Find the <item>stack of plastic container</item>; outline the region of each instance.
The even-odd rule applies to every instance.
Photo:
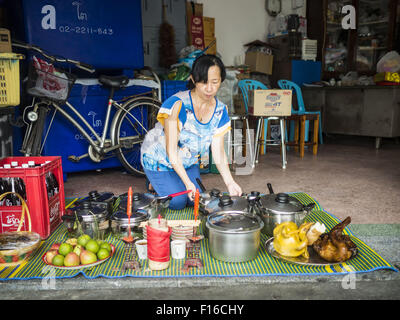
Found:
[[[27,203],[31,217],[32,223],[32,231],[39,233],[43,240],[46,238],[61,224],[61,216],[65,214],[65,205],[64,188],[61,157],[9,157],[0,160],[0,194],[8,192],[15,192],[21,195]],[[19,225],[22,209],[19,199],[10,193],[0,204],[0,233],[16,231]],[[28,226],[24,223],[21,230],[28,230]]]

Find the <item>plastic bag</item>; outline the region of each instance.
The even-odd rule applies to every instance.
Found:
[[[378,73],[383,72],[396,72],[400,71],[400,55],[395,51],[391,51],[387,53],[378,61],[377,66],[377,71]]]
[[[33,87],[28,88],[29,93],[35,96],[42,96],[58,100],[66,100],[68,96],[69,92],[69,80],[65,73],[60,72],[55,69],[53,65],[35,56],[33,56],[33,60],[32,62],[37,76]]]
[[[239,72],[240,71],[234,70],[226,70],[226,77],[224,81],[221,85],[219,89],[217,94],[217,98],[228,106],[228,110],[230,113],[234,113],[233,97],[238,91],[238,87],[237,85],[239,80],[238,80],[236,76]]]
[[[349,71],[341,80],[341,82],[343,86],[353,86],[358,84],[358,73],[354,71]]]

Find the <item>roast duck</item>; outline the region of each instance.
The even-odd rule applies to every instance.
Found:
[[[353,254],[355,254],[357,250],[357,247],[348,235],[344,235],[343,232],[344,228],[351,222],[351,218],[348,217],[340,223],[333,227],[329,233],[325,233],[321,234],[319,238],[312,244],[312,247],[317,253],[321,258],[330,262],[342,262],[347,260],[351,258]]]

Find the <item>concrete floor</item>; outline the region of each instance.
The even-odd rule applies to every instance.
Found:
[[[319,146],[317,155],[313,156],[311,151],[306,151],[303,160],[292,149],[288,151],[287,158],[288,163],[286,169],[282,169],[279,148],[270,146],[268,153],[259,157],[259,162],[251,175],[234,175],[235,179],[246,193],[254,190],[267,193],[267,182],[271,182],[275,193],[282,192],[296,192],[301,191],[307,193],[319,202],[325,210],[342,220],[350,215],[354,224],[383,224],[400,223],[400,145],[396,139],[384,139],[380,149],[375,149],[375,140],[371,137],[333,136],[326,137],[323,145]],[[145,179],[134,177],[125,173],[122,168],[114,168],[97,171],[70,173],[65,184],[65,196],[69,197],[86,195],[92,190],[113,192],[116,196],[126,192],[129,186],[133,186],[135,192],[145,192]],[[221,177],[217,174],[205,174],[201,176],[206,189],[216,188],[227,191]]]

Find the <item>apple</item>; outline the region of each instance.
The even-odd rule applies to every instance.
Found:
[[[58,256],[58,250],[51,249],[46,252],[46,261],[51,264],[53,259],[57,254]]]
[[[50,248],[50,250],[57,250],[58,251],[61,244],[62,243],[54,243]]]
[[[70,267],[71,266],[78,266],[80,262],[79,256],[74,252],[71,252],[67,254],[64,259],[64,266]]]
[[[93,263],[97,261],[97,257],[96,254],[90,251],[86,250],[82,250],[80,256],[81,263],[84,265]]]

